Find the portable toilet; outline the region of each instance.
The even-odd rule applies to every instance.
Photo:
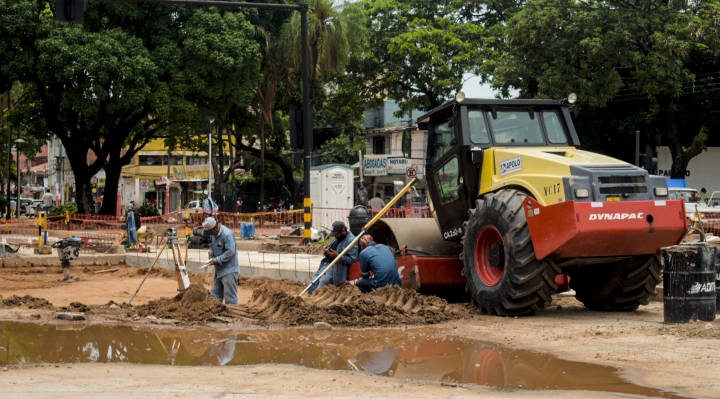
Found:
[[[334,221],[342,221],[348,226],[348,215],[354,204],[353,179],[353,170],[350,166],[338,164],[330,164],[312,167],[310,173],[310,196],[313,207],[313,227],[319,230],[330,229]]]

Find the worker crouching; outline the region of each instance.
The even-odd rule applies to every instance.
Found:
[[[385,245],[375,243],[371,235],[365,235],[361,237],[359,245],[361,251],[359,256],[362,278],[356,281],[355,285],[364,293],[389,285],[396,285],[400,286],[402,282],[397,269],[395,258],[391,249]],[[370,271],[374,273],[370,279]]]

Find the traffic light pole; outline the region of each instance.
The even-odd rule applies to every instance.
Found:
[[[119,2],[134,3],[173,4],[178,5],[213,7],[247,8],[297,11],[301,13],[302,63],[301,67],[303,86],[303,110],[304,162],[304,197],[303,201],[304,217],[304,244],[310,243],[312,219],[310,193],[310,170],[313,144],[310,96],[309,67],[308,53],[309,49],[308,32],[308,15],[309,7],[307,3],[295,4],[253,3],[247,2],[211,1],[199,0],[115,0]],[[66,10],[62,16],[56,9],[57,18],[64,21],[79,22],[83,21],[82,6],[84,1],[76,0],[58,0],[57,4],[64,3],[67,8],[73,5],[79,6],[79,13]]]

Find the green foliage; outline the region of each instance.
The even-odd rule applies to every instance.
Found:
[[[351,136],[344,134],[328,141],[320,147],[320,152],[323,154],[322,159],[322,164],[332,164],[336,163],[341,164],[351,165],[359,161],[359,151],[364,151],[366,147],[365,142],[362,138],[353,140]]]
[[[684,177],[687,163],[698,151],[682,148],[694,142],[694,149],[703,147],[694,139],[703,126],[678,124],[674,116],[690,98],[696,98],[695,81],[707,71],[717,71],[717,55],[720,48],[717,38],[717,22],[718,2],[683,3],[640,0],[631,3],[623,0],[600,0],[589,3],[573,0],[530,0],[495,31],[502,32],[501,39],[496,42],[493,56],[481,65],[484,77],[505,96],[514,88],[525,98],[564,98],[570,92],[577,92],[579,100],[575,108],[576,113],[590,112],[598,115],[605,114],[591,123],[615,122],[626,135],[637,129],[645,133],[648,143],[655,143],[657,134],[662,136],[663,144],[668,145],[673,157],[672,177]],[[705,101],[695,102],[694,111],[710,110],[709,105],[717,106],[717,100],[705,97]],[[621,109],[610,118],[599,108],[616,105]],[[710,97],[717,98],[718,85],[708,81],[704,88],[717,92]],[[600,134],[617,137],[617,132],[606,132]]]
[[[71,204],[64,204],[50,208],[50,214],[54,216],[62,215],[62,216],[66,215],[66,212],[69,212],[71,216],[77,213],[78,213],[78,209],[77,205]]]
[[[137,209],[138,214],[142,217],[144,217],[159,216],[160,214],[158,210],[154,207],[151,205],[147,204],[139,207]]]
[[[175,129],[187,134],[190,128],[202,124],[202,118],[210,112],[222,117],[232,105],[245,106],[254,94],[253,87],[260,76],[258,45],[252,38],[254,30],[241,11],[203,9],[163,4],[134,4],[103,0],[86,1],[85,6],[85,23],[77,24],[54,21],[55,0],[17,0],[0,2],[0,63],[3,67],[0,77],[27,84],[27,94],[22,97],[17,111],[25,116],[32,134],[54,133],[62,140],[75,175],[79,209],[86,214],[92,211],[89,179],[104,167],[107,177],[104,211],[115,211],[115,192],[121,169],[150,140],[160,131]],[[87,166],[86,157],[90,149],[96,154],[96,161]]]
[[[482,14],[474,11],[474,7],[481,7],[480,3],[473,5],[461,0],[453,0],[440,2],[428,0],[367,0],[363,3],[368,15],[367,29],[370,37],[364,43],[364,51],[360,53],[349,63],[348,71],[358,79],[348,85],[359,91],[364,99],[381,101],[388,97],[400,104],[399,114],[403,114],[415,109],[428,110],[440,105],[462,86],[464,73],[473,73],[483,61],[485,50],[485,29],[476,16]]]

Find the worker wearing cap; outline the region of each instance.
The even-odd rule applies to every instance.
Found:
[[[402,281],[399,275],[394,254],[390,248],[381,244],[376,244],[371,236],[366,234],[361,237],[360,242],[360,253],[361,279],[356,281],[355,285],[364,293],[389,285],[402,285]],[[370,279],[370,271],[374,273]]]
[[[203,210],[208,211],[214,211],[215,209],[215,205],[213,200],[209,197],[208,192],[206,189],[202,194],[202,200],[201,205]]]
[[[347,228],[345,224],[340,221],[335,221],[332,226],[331,236],[334,236],[334,240],[324,248],[324,253],[325,257],[321,262],[319,269],[313,277],[312,281],[319,276],[331,262],[351,244],[355,237]],[[357,248],[353,246],[332,268],[308,289],[308,295],[311,295],[313,291],[323,286],[331,284],[339,285],[344,283],[347,279],[348,271],[348,266],[357,261]]]
[[[214,266],[215,270],[212,285],[211,292],[214,297],[222,301],[224,299],[226,304],[237,304],[238,300],[237,283],[238,279],[239,267],[234,234],[231,230],[217,222],[214,218],[209,217],[204,220],[203,225],[205,232],[209,234],[211,238],[211,249],[209,252],[210,264]]]

